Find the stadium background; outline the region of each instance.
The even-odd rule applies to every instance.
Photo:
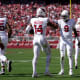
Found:
[[[24,33],[25,29],[31,18],[35,16],[36,10],[36,8],[43,6],[47,9],[47,16],[50,16],[53,20],[53,18],[58,19],[59,19],[60,13],[63,9],[66,9],[70,11],[71,18],[74,18],[76,20],[79,16],[80,18],[80,3],[79,5],[80,1],[78,0],[72,0],[72,1],[70,0],[64,1],[65,0],[0,0],[0,12],[2,17],[3,15],[7,17],[10,25],[12,28],[12,36],[11,40],[8,45],[8,48],[32,48],[32,43],[33,35],[31,34],[28,35]],[[58,44],[59,42],[59,36],[60,36],[58,28],[56,31],[51,30],[49,27],[47,27],[46,34],[48,40],[50,44],[51,48],[56,48],[60,45]],[[70,1],[73,3],[72,4],[71,6]],[[74,39],[73,40],[74,42]]]

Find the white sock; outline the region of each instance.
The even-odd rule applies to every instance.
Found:
[[[69,67],[71,71],[73,67],[73,60],[72,56],[69,56]]]
[[[77,66],[78,62],[77,63],[78,57],[78,52],[76,52],[75,55],[75,66]]]
[[[36,74],[36,65],[37,63],[35,58],[34,57],[32,62],[33,70],[33,74]]]
[[[77,63],[79,53],[79,49],[77,44],[77,40],[75,46],[75,58],[74,56],[75,62],[75,66],[77,66],[78,62]]]

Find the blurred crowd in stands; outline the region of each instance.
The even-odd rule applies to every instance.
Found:
[[[16,3],[18,2],[14,3],[15,0],[8,0],[10,4],[2,4],[2,2],[0,2],[0,16],[4,16],[8,18],[8,21],[10,25],[12,28],[12,38],[16,39],[17,40],[26,41],[25,35],[26,36],[28,35],[24,33],[24,31],[31,18],[35,16],[36,10],[38,7],[44,6],[47,10],[47,16],[49,16],[53,19],[56,18],[54,19],[58,19],[60,18],[60,14],[63,9],[71,10],[70,9],[70,5],[68,4],[62,5],[58,3],[48,4],[46,6],[45,2],[39,3],[39,2],[35,2],[35,3],[32,1],[28,3],[24,4]],[[79,16],[80,18],[80,4],[72,4],[72,11],[71,13],[73,19],[74,17],[75,21]],[[48,29],[47,28],[46,34],[48,37],[53,36],[59,36],[59,32],[57,30],[56,32],[52,30],[51,30],[50,29],[49,27]],[[19,1],[21,2],[22,0],[17,0],[15,1]],[[26,1],[26,2],[29,0],[23,0]],[[41,1],[39,0],[37,1],[39,1],[41,2],[42,0]],[[5,1],[7,0],[2,0]],[[48,31],[48,30],[50,30],[50,31]],[[22,37],[23,36],[25,37]]]

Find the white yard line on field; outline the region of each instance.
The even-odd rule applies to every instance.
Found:
[[[33,60],[12,60],[12,62],[31,62]]]
[[[32,60],[12,60],[12,62],[32,62]],[[41,59],[45,59],[47,57],[40,57]],[[53,57],[56,58],[60,58],[58,57]]]

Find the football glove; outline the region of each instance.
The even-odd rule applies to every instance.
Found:
[[[32,34],[34,34],[34,32],[33,28],[32,28],[29,33]]]

